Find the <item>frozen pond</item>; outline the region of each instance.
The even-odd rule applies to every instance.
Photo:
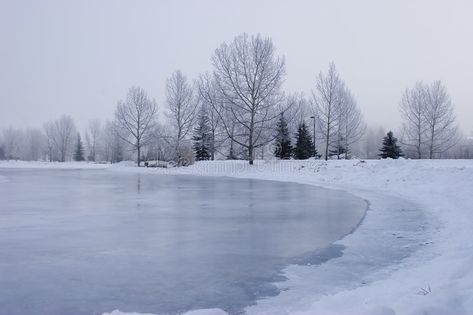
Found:
[[[144,174],[131,174],[100,170],[0,170],[0,175],[8,178],[8,182],[0,182],[0,313],[10,315],[65,314],[69,315],[98,314],[115,310],[173,314],[193,309],[218,307],[235,314],[259,298],[279,293],[270,283],[281,278],[279,271],[289,263],[309,259],[311,252],[325,247],[349,232],[360,222],[366,207],[365,201],[343,192],[328,190],[306,185],[267,181],[222,178]]]

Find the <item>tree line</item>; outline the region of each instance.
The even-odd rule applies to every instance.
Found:
[[[286,94],[283,90],[283,83],[286,75],[285,58],[278,55],[271,39],[260,35],[242,34],[218,47],[211,58],[213,69],[190,81],[179,69],[167,79],[165,89],[165,117],[158,119],[158,104],[143,88],[135,86],[130,88],[123,99],[118,101],[113,119],[103,123],[98,119],[91,120],[83,134],[84,144],[71,116],[64,116],[45,123],[42,129],[21,130],[12,128],[4,129],[0,142],[0,159],[48,160],[53,161],[81,160],[115,162],[133,158],[140,166],[142,161],[156,160],[173,161],[180,165],[190,164],[193,160],[234,159],[245,159],[251,164],[257,158],[304,159],[312,157],[346,159],[353,156],[368,158],[378,157],[385,133],[367,127],[353,93],[339,75],[334,63],[330,64],[326,72],[319,72],[309,98],[300,93]],[[455,121],[454,107],[446,88],[439,80],[429,84],[420,82],[405,91],[400,103],[403,126],[398,135],[405,156],[417,158],[472,157],[471,141],[461,137]],[[395,139],[391,132],[387,139]]]

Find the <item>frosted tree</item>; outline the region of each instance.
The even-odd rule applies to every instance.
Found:
[[[284,114],[286,121],[287,121],[290,133],[296,133],[300,125],[303,121],[308,123],[307,119],[312,119],[313,115],[313,110],[310,104],[302,93],[295,93],[290,95],[286,98],[287,104],[287,110]]]
[[[426,109],[426,86],[421,82],[417,82],[412,89],[406,89],[400,104],[400,110],[403,123],[403,144],[412,149],[416,152],[417,158],[421,159],[426,145],[426,137],[427,125],[425,117]]]
[[[89,121],[87,129],[85,135],[87,148],[88,150],[88,158],[86,158],[90,161],[96,161],[97,157],[97,154],[101,132],[101,123],[100,119],[94,119]]]
[[[418,159],[426,157],[431,159],[443,153],[447,150],[455,145],[458,139],[458,129],[455,122],[454,107],[444,85],[440,81],[436,81],[429,85],[419,82],[411,89],[407,89],[401,101],[400,108],[404,124],[404,143],[409,147],[414,148]]]
[[[56,160],[61,162],[65,162],[66,160],[70,159],[72,154],[74,143],[74,137],[76,134],[76,128],[73,120],[70,116],[64,115],[62,117],[56,120],[48,122],[44,125],[44,127],[47,138],[48,153],[50,161]]]
[[[132,147],[137,153],[137,163],[140,167],[141,159],[141,149],[150,141],[149,134],[155,121],[157,108],[156,101],[148,97],[146,92],[142,88],[134,86],[130,88],[124,101],[120,100],[118,103],[115,113],[115,124],[118,129],[118,133],[123,140],[132,146]]]
[[[358,142],[363,136],[366,129],[366,126],[364,122],[363,117],[351,92],[348,88],[344,87],[340,92],[340,101],[338,121],[337,123],[338,127],[338,131],[336,151],[336,155],[340,158],[341,153],[345,155],[345,159],[347,159],[352,145]]]
[[[106,121],[104,125],[102,141],[103,141],[102,148],[103,159],[111,163],[116,163],[122,161],[124,157],[124,151],[127,143],[123,140],[119,133],[117,129],[117,123],[114,121]]]
[[[49,121],[44,124],[44,129],[46,137],[47,152],[47,156],[50,162],[57,160],[58,160],[58,155],[57,150],[54,139],[55,130],[53,121]]]
[[[187,136],[191,130],[196,117],[199,102],[198,95],[195,95],[193,86],[188,82],[186,77],[178,70],[172,74],[170,78],[167,79],[166,86],[166,96],[169,112],[168,116],[171,124],[174,128],[175,134],[175,158],[176,162],[180,163],[183,156],[183,141]]]
[[[221,118],[225,130],[231,141],[243,147],[246,153],[249,164],[253,164],[255,149],[263,146],[271,141],[274,137],[267,137],[267,131],[272,129],[275,121],[282,111],[280,107],[283,103],[283,95],[281,91],[281,86],[285,73],[285,63],[283,58],[276,56],[275,48],[270,38],[264,38],[259,35],[253,36],[243,34],[238,36],[230,43],[224,43],[216,50],[212,60],[214,68],[214,75],[221,101],[217,110]]]
[[[22,144],[24,140],[24,132],[20,129],[16,129],[11,127],[3,130],[3,146],[4,152],[6,159],[20,159],[21,153]]]
[[[59,152],[60,160],[62,162],[66,161],[72,149],[73,141],[76,130],[73,120],[70,116],[62,116],[60,119],[55,121],[56,133],[55,141]]]
[[[426,104],[424,112],[427,131],[427,145],[429,157],[431,159],[437,155],[443,153],[455,145],[458,140],[458,129],[455,123],[454,107],[444,85],[440,81],[436,81],[426,88]]]
[[[343,83],[340,79],[334,63],[332,62],[329,66],[327,74],[320,73],[317,78],[315,89],[312,94],[312,101],[314,106],[315,114],[318,123],[319,131],[324,140],[325,152],[325,159],[328,159],[330,147],[338,142],[339,131],[340,105],[344,88]]]

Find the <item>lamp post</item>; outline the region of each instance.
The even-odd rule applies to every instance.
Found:
[[[313,121],[313,150],[314,156],[315,158],[316,147],[315,143],[316,139],[315,122],[316,122],[315,115],[314,116],[310,116],[310,117]]]

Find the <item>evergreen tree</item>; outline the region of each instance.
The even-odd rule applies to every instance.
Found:
[[[389,131],[385,137],[383,139],[383,144],[382,149],[378,150],[382,152],[379,156],[384,159],[389,158],[396,159],[403,156],[401,148],[397,145],[398,138],[397,140],[397,138],[393,136],[393,132]]]
[[[205,111],[202,111],[199,116],[197,125],[194,130],[194,134],[192,138],[193,144],[193,149],[195,154],[195,158],[197,161],[204,160],[209,160],[211,155],[209,151],[211,144],[211,130],[208,117]]]
[[[316,156],[317,152],[313,143],[311,136],[307,127],[304,122],[299,124],[298,131],[296,135],[296,145],[293,151],[293,155],[295,159],[307,159]]]
[[[81,140],[80,133],[78,133],[77,138],[76,148],[74,154],[73,159],[76,161],[85,161],[84,154],[83,144]]]
[[[288,159],[291,157],[292,151],[291,139],[290,139],[288,126],[283,114],[282,112],[280,118],[276,126],[276,130],[277,132],[275,140],[275,148],[274,153],[277,158],[282,159]]]

